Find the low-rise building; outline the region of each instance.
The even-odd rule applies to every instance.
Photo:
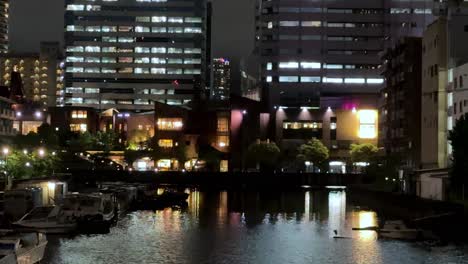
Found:
[[[330,150],[330,170],[334,172],[342,173],[346,172],[346,166],[350,158],[349,152],[351,144],[371,143],[377,146],[378,140],[378,111],[376,105],[377,97],[370,95],[371,96],[361,95],[363,96],[353,98],[349,97],[338,100],[334,99],[321,98],[321,106],[316,108],[307,106],[295,107],[275,106],[275,128],[276,142],[279,144],[285,155],[294,155],[290,159],[295,159],[298,147],[313,138],[320,140]],[[288,169],[297,169],[294,165],[293,168],[285,168]]]

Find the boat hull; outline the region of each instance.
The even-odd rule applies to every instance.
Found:
[[[17,259],[17,263],[20,264],[32,264],[40,262],[43,259],[46,247],[48,242],[44,241],[40,243],[37,246],[18,255]]]

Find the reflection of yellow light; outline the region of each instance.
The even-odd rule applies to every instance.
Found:
[[[157,195],[162,195],[164,193],[165,189],[163,188],[158,188],[157,191]]]
[[[376,216],[375,212],[364,211],[360,211],[358,214],[359,220],[359,226],[360,228],[373,227],[377,225],[376,222]],[[375,231],[366,230],[362,230],[360,231],[359,232],[359,237],[363,240],[367,240],[374,239],[376,235]]]
[[[359,138],[368,139],[373,139],[377,137],[377,115],[378,115],[376,110],[360,110],[358,111],[359,123],[359,129],[358,134]]]

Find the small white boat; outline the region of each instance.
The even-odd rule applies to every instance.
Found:
[[[51,207],[37,207],[32,210],[16,222],[12,223],[21,230],[34,231],[50,234],[62,234],[69,233],[75,231],[77,227],[77,223],[75,219],[69,217],[64,215],[62,211],[60,206],[55,206]]]
[[[379,229],[378,231],[379,237],[384,238],[394,239],[409,240],[417,240],[421,235],[421,231],[417,229],[411,229],[406,226],[403,221],[386,221],[383,227],[384,228]]]
[[[33,232],[35,233],[15,233],[11,231],[2,231],[2,235],[0,238],[0,264],[32,264],[40,262],[43,258],[46,246],[48,242],[45,235],[41,233]]]
[[[112,221],[116,215],[116,205],[115,196],[113,192],[107,193],[91,193],[87,194],[77,193],[67,195],[63,200],[62,206],[61,210],[63,215],[68,219],[76,219],[77,221],[108,222]]]

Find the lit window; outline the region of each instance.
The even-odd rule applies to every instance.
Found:
[[[304,27],[320,27],[321,25],[321,21],[302,21],[301,24]]]
[[[228,172],[228,164],[229,164],[228,160],[221,160],[220,163],[220,172]]]
[[[217,146],[222,147],[228,147],[229,145],[229,136],[217,136]]]
[[[167,17],[163,16],[153,16],[151,20],[152,20],[153,23],[158,23],[165,22],[167,21]]]
[[[183,123],[182,118],[159,118],[157,123],[159,131],[160,130],[165,130],[174,131],[181,130],[183,127]]]
[[[150,53],[150,48],[146,47],[135,47],[135,53]]]
[[[345,83],[354,84],[361,84],[365,83],[365,79],[363,78],[345,78],[345,82],[344,80]]]
[[[166,148],[172,148],[173,146],[173,140],[171,139],[159,139],[158,142],[159,147]]]
[[[299,21],[280,21],[279,24],[282,27],[295,27],[299,26]]]
[[[229,123],[228,118],[224,117],[219,117],[217,121],[217,131],[220,132],[228,132],[229,130]]]
[[[290,68],[292,69],[297,68],[299,67],[299,63],[297,62],[280,62],[279,64],[279,68]]]
[[[321,63],[317,62],[301,62],[300,64],[301,68],[306,69],[320,69],[321,67]]]
[[[86,132],[87,130],[87,124],[70,124],[70,131],[75,132]]]
[[[272,70],[273,66],[272,68],[272,63],[270,62],[268,62],[266,66],[267,71],[268,70]]]
[[[70,4],[72,5],[67,5],[67,10],[70,11],[83,11],[85,7],[84,5],[78,5]]]
[[[167,22],[172,23],[183,23],[183,18],[181,17],[169,17],[167,21]]]
[[[377,111],[373,110],[361,110],[358,112],[359,120],[359,130],[358,134],[359,138],[368,139],[373,139],[377,137],[377,124],[376,126],[377,118]]]
[[[279,82],[298,82],[299,78],[298,76],[280,76],[279,78]]]
[[[384,81],[384,79],[382,78],[368,78],[367,81],[368,84],[382,84]]]
[[[323,77],[323,82],[326,83],[343,83],[343,79],[341,78],[331,78]]]
[[[78,110],[76,111],[72,111],[72,114],[71,115],[73,119],[78,119],[87,118],[87,111],[83,110]]]
[[[202,23],[202,18],[198,17],[185,17],[185,22],[188,23]]]
[[[266,82],[272,82],[272,76],[267,76],[266,78]]]
[[[305,83],[310,82],[321,82],[321,77],[317,76],[301,76],[300,79],[301,77],[301,82]]]

